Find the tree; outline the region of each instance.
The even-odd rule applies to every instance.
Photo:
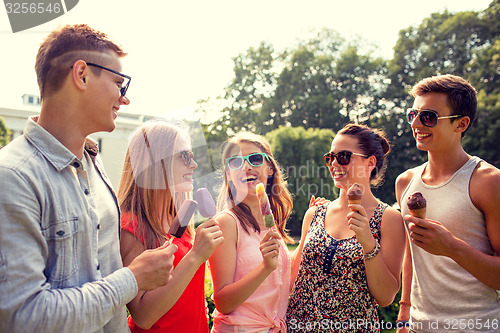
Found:
[[[274,67],[278,57],[274,54],[274,48],[270,45],[263,42],[256,48],[252,47],[248,49],[246,54],[241,54],[234,58],[234,77],[232,81],[225,89],[225,94],[223,98],[218,97],[218,101],[223,100],[225,106],[220,111],[221,117],[208,126],[207,130],[214,135],[219,137],[238,132],[242,130],[257,131],[258,116],[263,102],[274,89],[276,80],[276,75]],[[201,109],[207,108],[208,101],[201,102]]]
[[[0,118],[0,148],[4,147],[6,145],[10,142],[11,137],[11,133],[10,129],[6,126],[4,119],[1,117]]]
[[[293,211],[287,224],[287,229],[289,229],[292,235],[296,236],[300,235],[301,231],[302,220],[305,212],[308,208],[311,195],[320,196],[333,200],[337,197],[337,192],[332,180],[328,169],[323,161],[323,155],[329,151],[334,132],[327,129],[305,129],[302,127],[288,127],[282,126],[277,129],[270,132],[265,135],[269,141],[276,159],[283,169],[287,178],[288,183],[288,187],[293,197]]]
[[[302,126],[309,128],[327,128],[338,130],[349,121],[362,119],[368,117],[381,107],[380,101],[384,88],[385,63],[380,59],[373,59],[368,55],[360,54],[360,41],[352,41],[348,43],[335,32],[324,28],[315,38],[300,44],[297,48],[284,52],[283,60],[284,67],[278,78],[276,90],[263,104],[261,113],[263,126],[262,131],[274,129],[282,125],[297,127]]]

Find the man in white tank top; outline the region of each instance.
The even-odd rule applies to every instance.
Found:
[[[451,75],[442,75],[424,79],[415,85],[410,93],[415,98],[413,108],[407,111],[408,121],[411,125],[417,148],[428,152],[428,162],[418,167],[408,170],[399,176],[396,182],[396,195],[404,217],[409,240],[403,265],[402,293],[398,323],[407,327],[397,332],[458,332],[500,332],[500,326],[500,187],[500,170],[476,157],[468,155],[462,147],[462,137],[476,116],[477,102],[475,89],[463,78]],[[425,219],[410,216],[407,204],[409,195],[420,191],[427,200],[427,214]]]

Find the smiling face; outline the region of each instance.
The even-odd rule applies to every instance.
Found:
[[[189,192],[193,191],[193,172],[198,166],[194,159],[195,158],[186,158],[182,155],[188,155],[190,154],[185,152],[191,152],[191,146],[188,140],[179,135],[176,141],[174,152],[171,163],[172,169],[173,178],[171,182],[169,182],[169,186],[173,188],[175,192]]]
[[[426,151],[447,151],[456,142],[460,144],[461,132],[455,132],[458,123],[457,119],[440,119],[435,127],[425,127],[417,116],[411,125],[416,144],[418,149]],[[448,102],[447,94],[441,93],[436,93],[432,92],[416,96],[414,101],[413,108],[420,110],[434,110],[438,115],[438,117],[449,116],[453,114]]]
[[[242,167],[236,170],[232,170],[225,165],[225,169],[227,180],[232,182],[236,191],[236,201],[241,202],[252,199],[256,199],[256,193],[255,188],[260,182],[266,186],[268,178],[273,174],[273,170],[268,160],[264,159],[263,165],[259,166],[253,166],[249,164],[247,160],[245,160]],[[232,148],[227,155],[227,157],[242,156],[247,156],[253,153],[262,153],[264,152],[256,145],[252,143],[240,142]]]
[[[350,159],[350,163],[347,165],[343,165],[339,164],[337,158],[330,164],[329,169],[336,187],[347,190],[353,183],[365,184],[369,184],[370,180],[370,174],[375,165],[375,157],[371,156],[367,158],[353,154]],[[332,142],[331,152],[336,153],[343,151],[349,151],[353,153],[364,154],[359,147],[358,140],[356,137],[349,135],[337,134]]]
[[[86,116],[87,121],[92,123],[92,132],[103,131],[112,131],[115,127],[114,121],[117,117],[117,113],[121,105],[128,105],[131,101],[125,96],[121,96],[120,89],[125,79],[121,76],[103,69],[88,65],[87,67],[88,73],[88,80],[93,83],[89,87],[89,112]],[[119,72],[121,72],[121,65],[118,56],[114,54],[108,57],[102,57],[111,60],[98,64]]]

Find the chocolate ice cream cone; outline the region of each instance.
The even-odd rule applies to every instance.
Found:
[[[427,218],[426,217],[426,207],[418,209],[410,209],[409,211],[411,216],[417,217],[423,219]]]

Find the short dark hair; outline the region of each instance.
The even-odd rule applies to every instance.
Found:
[[[420,81],[411,89],[410,94],[414,97],[426,94],[431,92],[442,93],[447,95],[448,102],[452,110],[452,115],[458,115],[467,116],[471,119],[468,128],[462,134],[462,138],[466,131],[470,128],[476,117],[477,109],[477,93],[475,89],[468,81],[461,77],[449,74],[445,75],[440,75],[426,78]],[[453,121],[458,118],[455,118],[450,120]]]
[[[363,154],[370,156],[375,156],[377,161],[376,166],[372,171],[370,177],[370,182],[374,187],[381,185],[387,165],[385,155],[389,153],[390,149],[390,145],[385,133],[383,130],[376,129],[360,124],[354,124],[350,123],[343,127],[337,134],[348,135],[355,137],[358,141],[359,146]]]
[[[49,94],[58,90],[62,87],[67,74],[74,62],[81,59],[86,61],[99,62],[103,54],[108,54],[113,51],[120,57],[127,55],[121,47],[110,39],[107,35],[92,28],[85,24],[79,24],[77,25],[67,25],[55,30],[49,34],[40,47],[36,58],[35,69],[40,92],[41,100]]]

